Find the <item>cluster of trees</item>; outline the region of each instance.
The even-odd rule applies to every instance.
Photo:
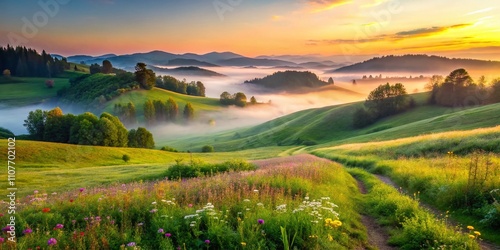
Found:
[[[56,58],[55,59],[44,51],[40,55],[36,50],[29,48],[19,46],[15,48],[8,45],[5,47],[0,47],[0,68],[6,77],[12,76],[25,77],[48,77],[46,78],[55,77],[71,67],[64,57],[60,60]]]
[[[104,113],[99,117],[89,112],[77,116],[70,114],[64,115],[61,109],[58,107],[49,111],[36,110],[30,112],[24,124],[30,135],[31,139],[43,141],[87,145],[123,147],[154,148],[154,142],[152,134],[144,128],[133,129],[128,131],[118,118],[108,113]]]
[[[155,85],[156,81],[156,76],[154,72],[150,69],[145,68],[148,66],[144,63],[140,62],[136,64],[135,71],[135,77],[136,81],[140,84],[141,88],[148,90],[152,89]]]
[[[399,83],[392,85],[388,83],[379,86],[370,93],[365,102],[363,107],[357,109],[353,117],[353,125],[357,128],[361,128],[373,123],[378,119],[399,113],[415,106],[415,101],[409,97],[403,84]]]
[[[114,68],[113,69],[112,63],[108,60],[103,60],[102,65],[102,66],[96,63],[90,65],[89,68],[90,74],[95,74],[99,73],[108,74],[112,74],[125,73],[126,71],[120,69]],[[75,66],[75,72],[77,69],[76,64]]]
[[[128,91],[139,88],[139,85],[135,78],[133,73],[126,72],[113,75],[108,75],[100,73],[90,75],[89,73],[75,78],[70,78],[70,86],[62,89],[58,91],[58,96],[67,101],[73,103],[79,103],[97,107],[117,96]]]
[[[119,104],[115,104],[114,107],[114,114],[119,117],[120,120],[124,122],[124,124],[129,125],[134,125],[137,123],[136,114],[136,109],[134,103],[130,102],[129,103],[125,105]]]
[[[147,100],[144,105],[144,116],[146,124],[150,126],[167,122],[172,122],[176,121],[179,114],[179,107],[177,103],[171,97],[165,102],[160,100],[156,100],[152,101],[151,100]],[[186,103],[183,110],[183,117],[186,121],[190,121],[194,119],[194,109],[191,103]]]
[[[195,96],[200,96],[205,97],[205,93],[206,89],[202,82],[200,81],[187,83],[185,79],[180,81],[174,77],[170,76],[158,76],[156,79],[156,87],[164,89],[178,93],[190,95]]]
[[[223,105],[235,105],[241,107],[245,107],[247,104],[247,98],[245,94],[241,92],[240,92],[233,94],[229,94],[231,93],[224,91],[220,96],[220,103]],[[253,95],[250,99],[250,104],[256,104],[257,102],[256,98]]]
[[[442,106],[451,107],[478,105],[500,102],[500,79],[493,80],[491,85],[487,86],[486,78],[482,76],[475,82],[464,68],[453,70],[446,78],[436,75],[432,76],[427,87],[431,92],[429,103]]]

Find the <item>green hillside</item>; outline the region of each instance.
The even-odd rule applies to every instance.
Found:
[[[181,112],[187,102],[190,102],[193,106],[196,115],[197,112],[212,111],[216,111],[222,108],[220,104],[218,99],[213,98],[201,97],[185,95],[181,94],[158,88],[154,88],[151,90],[136,90],[125,93],[104,104],[103,111],[112,113],[115,104],[125,104],[131,101],[135,105],[139,119],[139,120],[143,120],[143,109],[144,104],[148,99],[153,100],[159,100],[166,101],[170,98],[177,102],[179,108],[179,112]]]
[[[10,81],[5,81],[0,84],[0,104],[3,104],[16,107],[42,103],[57,96],[57,91],[70,85],[68,78],[52,78],[54,81],[54,88],[49,88],[45,85],[45,81],[49,79],[49,78],[27,77],[12,77]]]
[[[250,128],[235,130],[204,137],[185,138],[168,143],[177,148],[193,150],[201,145],[211,144],[220,151],[233,151],[241,149],[254,148],[263,146],[300,145],[319,147],[347,143],[388,140],[425,134],[455,130],[465,130],[477,128],[495,126],[500,124],[500,104],[495,104],[484,106],[458,109],[424,105],[426,94],[419,94],[414,96],[419,106],[404,113],[383,119],[368,127],[361,129],[354,129],[352,125],[352,116],[356,109],[361,106],[361,102],[300,111]]]
[[[167,167],[174,164],[178,160],[186,162],[199,160],[209,162],[221,162],[236,159],[259,159],[275,157],[281,152],[282,148],[275,147],[241,151],[237,154],[229,153],[192,154],[186,153],[174,153],[157,150],[130,148],[102,147],[31,141],[16,140],[16,182],[18,187],[24,187],[18,191],[24,195],[36,190],[49,192],[73,189],[83,186],[87,187],[113,183],[152,179],[163,179]],[[0,139],[0,159],[7,159],[7,140]],[[121,159],[124,154],[129,155],[131,159],[126,163]],[[0,172],[0,178],[7,179],[7,171]]]

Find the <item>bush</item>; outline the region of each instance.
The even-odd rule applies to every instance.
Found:
[[[179,152],[178,150],[172,147],[166,146],[163,147],[159,150],[170,152]]]
[[[130,156],[126,154],[125,153],[122,157],[122,160],[126,162],[128,162],[130,160]]]
[[[214,147],[210,145],[207,145],[203,146],[201,150],[206,153],[209,152],[215,152]]]

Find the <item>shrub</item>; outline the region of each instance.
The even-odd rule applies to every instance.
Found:
[[[126,154],[125,153],[122,157],[122,160],[126,162],[130,161],[130,156]]]
[[[207,145],[203,146],[201,150],[206,153],[207,152],[215,152],[214,147],[211,145]]]
[[[179,152],[178,150],[172,147],[166,146],[163,147],[159,150],[170,152]]]

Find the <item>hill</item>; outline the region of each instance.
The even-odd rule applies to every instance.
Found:
[[[369,60],[358,63],[348,66],[342,67],[338,69],[327,71],[330,73],[347,73],[370,72],[400,72],[423,73],[434,73],[438,74],[448,73],[458,68],[466,68],[471,71],[479,70],[488,71],[500,71],[500,62],[494,61],[486,61],[482,60],[449,58],[436,56],[422,55],[407,55],[399,56],[389,55],[391,56],[376,57]]]
[[[85,187],[93,187],[105,184],[118,183],[154,179],[164,179],[166,167],[174,164],[176,160],[182,160],[186,162],[190,159],[211,162],[221,162],[233,159],[260,159],[274,157],[281,151],[275,148],[242,151],[238,154],[224,153],[199,154],[177,153],[146,149],[88,146],[32,141],[16,140],[16,164],[22,167],[22,174],[16,175],[16,185],[27,187],[19,190],[18,195],[32,194],[33,190],[40,190],[40,192],[58,192]],[[126,163],[121,159],[124,154],[130,155],[131,160]],[[1,150],[0,155],[3,159],[7,159],[7,150]],[[0,178],[7,178],[7,172],[0,173]],[[7,140],[0,139],[1,145],[7,145]]]
[[[274,73],[263,78],[256,78],[252,80],[245,81],[245,83],[264,89],[273,90],[279,90],[291,92],[299,90],[315,88],[322,87],[329,84],[319,79],[317,75],[308,71],[279,71]]]
[[[355,110],[363,104],[360,102],[300,111],[250,128],[233,130],[211,136],[181,139],[171,142],[172,146],[183,149],[194,149],[202,145],[211,144],[220,151],[233,151],[241,149],[280,145],[318,145],[313,148],[349,143],[387,140],[453,130],[465,130],[500,125],[500,104],[495,104],[464,109],[457,109],[423,105],[426,99],[426,94],[413,95],[419,106],[407,112],[380,120],[374,124],[362,129],[354,129],[352,125],[352,117]]]
[[[217,67],[218,65],[194,59],[177,58],[175,59],[169,60],[167,66],[192,66],[211,67]]]
[[[129,102],[133,102],[136,108],[139,121],[143,121],[143,116],[144,104],[148,99],[153,100],[160,100],[165,101],[171,98],[178,104],[181,113],[184,106],[187,102],[192,104],[196,114],[200,112],[216,111],[222,108],[219,99],[213,98],[201,97],[185,95],[154,87],[152,90],[136,90],[124,93],[108,102],[105,103],[102,107],[102,111],[112,113],[115,104],[126,104]]]
[[[193,66],[182,67],[172,68],[164,68],[152,66],[148,66],[148,68],[150,68],[155,71],[159,75],[163,74],[167,74],[176,76],[180,77],[185,76],[189,76],[210,77],[224,77],[225,75],[209,70]]]
[[[69,86],[69,78],[51,78],[54,82],[54,88],[49,88],[45,85],[45,81],[50,79],[49,78],[27,77],[12,77],[9,81],[5,81],[0,84],[0,105],[15,106],[15,107],[26,106],[35,104],[39,104],[53,100],[57,97],[57,92]]]

